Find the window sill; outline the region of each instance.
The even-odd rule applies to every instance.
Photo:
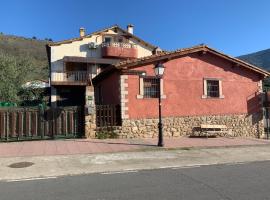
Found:
[[[137,97],[136,95],[137,99],[158,99],[158,97],[153,98],[149,97],[147,98],[142,95],[137,95]],[[161,99],[166,99],[166,95],[161,95]]]
[[[206,95],[202,95],[202,99],[224,99],[225,98],[224,95],[222,95],[218,97],[210,97]]]

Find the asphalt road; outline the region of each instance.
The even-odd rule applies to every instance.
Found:
[[[229,199],[242,200],[257,200],[270,199],[270,161],[258,162],[242,164],[224,165],[199,166],[191,168],[179,168],[148,170],[112,173],[104,173],[73,176],[68,176],[51,179],[10,182],[0,182],[0,200],[81,200],[95,199],[97,200],[114,199],[125,199],[129,200],[136,199],[143,199],[152,200],[164,199],[213,200]]]

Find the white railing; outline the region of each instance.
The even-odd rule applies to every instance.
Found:
[[[64,73],[67,75],[63,77],[67,80],[65,81],[73,81],[71,82],[75,81],[84,82],[89,80],[88,77],[88,73],[84,71],[71,71]]]
[[[129,43],[115,42],[112,42],[108,43],[102,43],[102,47],[114,47],[129,48],[136,48],[138,47],[134,44]]]
[[[86,71],[69,71],[67,72],[52,72],[51,77],[51,81],[56,82],[87,82],[91,80],[95,75],[96,74],[92,74]]]

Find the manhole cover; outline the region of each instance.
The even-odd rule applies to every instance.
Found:
[[[9,165],[8,167],[13,168],[24,168],[29,167],[35,164],[31,162],[17,162],[19,163],[14,163]]]

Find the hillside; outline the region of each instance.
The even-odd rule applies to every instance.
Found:
[[[32,76],[30,76],[34,79],[48,79],[48,64],[45,45],[46,45],[47,41],[43,40],[32,39],[21,37],[9,35],[0,34],[0,50],[1,54],[2,52],[10,56],[14,56],[15,58],[20,57],[26,57],[30,59],[31,59],[34,64],[35,68],[35,70],[30,72]]]
[[[255,65],[265,69],[269,71],[270,71],[270,49],[265,49],[267,50],[264,50],[249,54],[240,56],[238,58]]]

